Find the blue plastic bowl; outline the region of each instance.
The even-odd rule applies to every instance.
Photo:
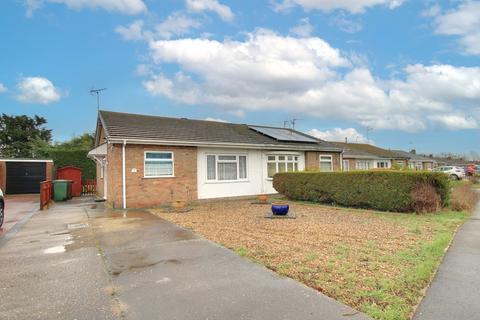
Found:
[[[287,204],[272,204],[271,210],[274,215],[287,215],[287,214],[289,210],[289,205]]]

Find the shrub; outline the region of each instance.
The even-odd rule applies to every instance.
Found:
[[[475,206],[480,199],[479,193],[472,189],[471,185],[461,185],[454,187],[452,192],[450,204],[450,208],[455,211],[471,211]]]
[[[49,151],[49,156],[54,162],[55,168],[60,168],[66,166],[76,166],[82,169],[82,179],[94,179],[96,176],[96,167],[95,162],[87,157],[88,150],[80,149],[57,149]]]
[[[438,211],[441,207],[441,199],[435,188],[430,184],[426,182],[418,183],[411,193],[412,203],[412,209],[417,213],[421,213],[434,212]]]
[[[415,205],[420,206],[418,198],[416,203],[412,197],[412,192],[422,183],[432,186],[439,197],[441,206],[446,206],[449,201],[450,186],[448,177],[442,173],[419,171],[352,171],[350,172],[301,172],[279,173],[274,176],[273,185],[277,191],[292,199],[335,204],[351,207],[366,208],[387,211],[409,212],[415,210]]]

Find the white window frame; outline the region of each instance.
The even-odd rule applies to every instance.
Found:
[[[273,177],[268,177],[268,163],[275,163],[275,174],[280,172],[279,171],[279,163],[284,163],[285,165],[285,171],[283,172],[289,172],[288,169],[288,163],[292,163],[293,169],[294,170],[290,172],[296,172],[300,171],[299,167],[300,163],[300,155],[296,154],[266,154],[267,164],[267,180],[273,180]],[[278,160],[281,156],[285,157],[285,160]],[[275,157],[275,160],[271,160],[267,159],[270,157]],[[292,157],[292,160],[288,160],[288,157]],[[297,170],[295,170],[295,165],[296,163]]]
[[[228,154],[224,153],[220,154],[208,153],[205,156],[205,169],[206,167],[205,178],[207,183],[217,183],[240,182],[244,182],[249,181],[248,178],[249,174],[248,173],[248,154]],[[233,180],[218,180],[218,162],[225,163],[237,163],[237,179]],[[208,179],[208,156],[215,156],[215,179]],[[245,172],[246,178],[240,178],[240,159],[241,155],[245,157]],[[237,160],[221,160],[217,159],[221,156],[235,156]]]
[[[357,160],[355,164],[356,166],[356,170],[369,170],[371,169],[370,162],[369,160]],[[361,168],[359,167],[359,163],[365,163],[365,168]]]
[[[400,168],[405,168],[405,162],[401,160],[397,160],[396,163]]]
[[[376,160],[376,168],[379,169],[389,169],[389,162],[385,160]],[[384,165],[385,166],[378,165],[380,164],[383,163]]]
[[[174,153],[175,152],[169,151],[144,151],[144,178],[170,178],[175,177]],[[161,162],[171,162],[172,164],[172,174],[170,175],[150,176],[146,176],[146,166],[147,156],[146,158],[147,153],[154,153],[159,154],[166,153],[171,154],[171,159],[148,159],[148,161]]]
[[[321,171],[321,163],[324,162],[324,163],[329,162],[330,164],[330,170],[328,171],[322,171],[325,172],[332,172],[333,170],[333,156],[331,155],[319,155],[319,171]],[[322,157],[325,158],[329,158],[329,161],[322,161]]]
[[[349,160],[345,160],[345,158],[342,162],[342,165],[343,171],[350,171],[350,165],[349,167],[350,162]]]

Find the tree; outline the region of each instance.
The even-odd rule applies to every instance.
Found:
[[[2,157],[13,158],[34,158],[39,156],[34,153],[34,145],[41,143],[47,145],[51,142],[52,134],[50,129],[44,128],[47,122],[45,118],[36,115],[32,118],[26,115],[12,116],[2,114],[0,117],[0,154]]]

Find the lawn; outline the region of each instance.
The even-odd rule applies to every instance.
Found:
[[[265,219],[264,216],[270,206],[250,204],[252,200],[231,200],[206,202],[195,205],[193,210],[187,213],[176,213],[153,210],[159,216],[187,228],[191,229],[207,238],[235,251],[239,254],[260,263],[282,275],[293,278],[377,319],[409,319],[420,300],[457,228],[467,217],[466,213],[445,212],[427,215],[400,214],[341,208],[314,204],[290,201],[291,209],[296,215],[297,219]]]

